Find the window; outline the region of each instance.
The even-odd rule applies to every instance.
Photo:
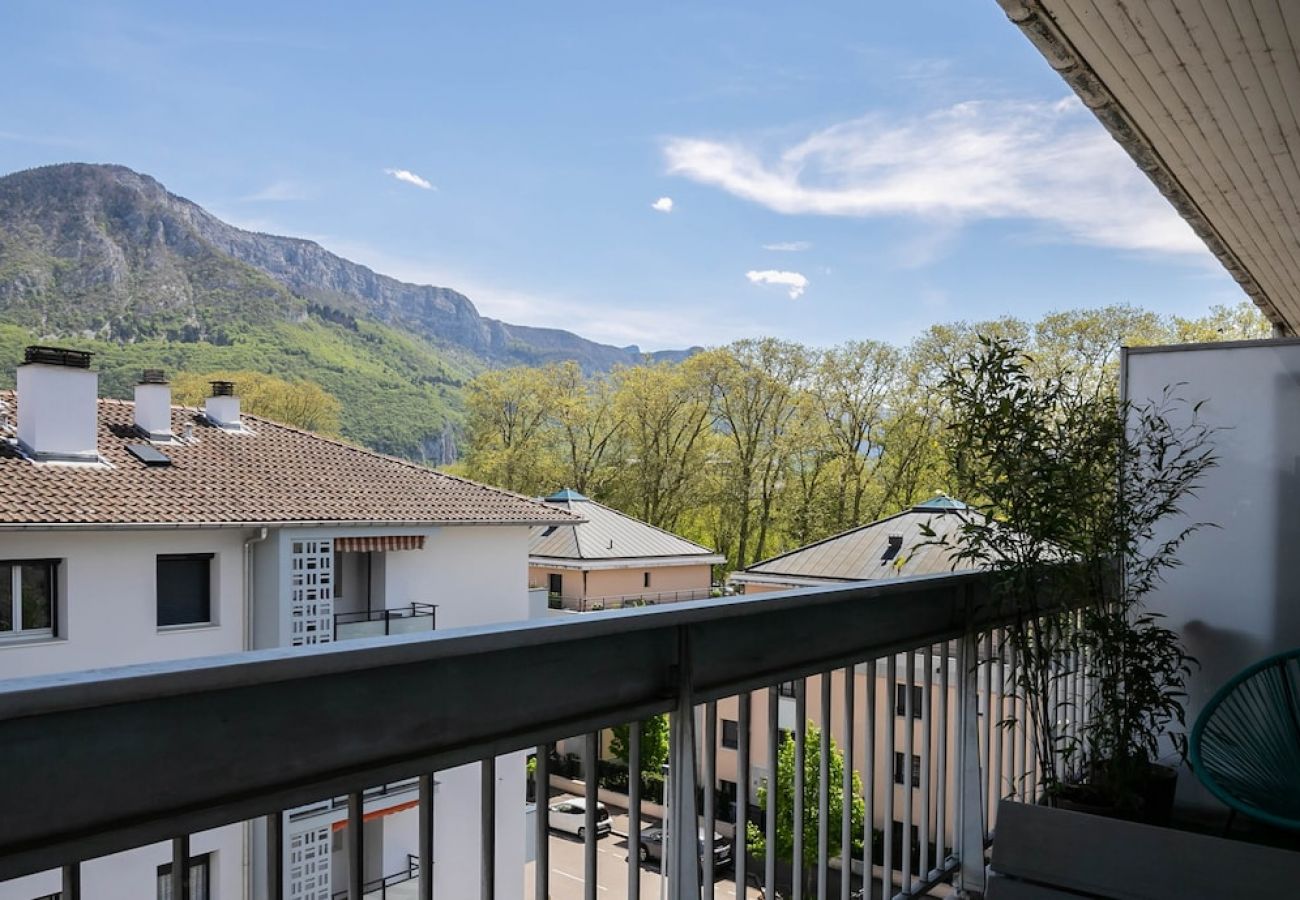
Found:
[[[210,900],[210,853],[189,858],[189,881],[188,900]],[[157,868],[157,900],[173,900],[171,881],[172,864],[168,863]]]
[[[57,560],[13,560],[0,562],[0,637],[50,635],[54,634],[56,602],[56,582]]]
[[[562,574],[553,573],[548,575],[548,593],[553,596],[559,596],[562,594],[563,582]]]
[[[211,562],[214,554],[188,554],[184,555],[161,555],[157,557],[157,623],[159,627],[211,623]]]
[[[651,573],[647,571],[643,573],[643,587],[648,589],[651,585]]]
[[[905,754],[901,752],[894,752],[894,784],[906,784],[906,773],[904,769]],[[919,789],[920,780],[921,762],[919,755],[913,754],[911,758],[911,789]]]
[[[924,699],[923,686],[913,685],[911,691],[911,704],[912,718],[921,718]],[[905,716],[907,712],[906,704],[907,700],[907,684],[895,684],[895,706],[896,716]]]
[[[796,684],[793,680],[779,683],[778,690],[779,696],[784,697],[792,698],[796,696]]]
[[[722,745],[724,748],[735,749],[738,747],[738,725],[737,721],[722,719]]]

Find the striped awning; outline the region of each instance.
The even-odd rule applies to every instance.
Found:
[[[424,548],[425,535],[390,535],[388,536],[344,537],[334,538],[334,549],[338,552],[382,552],[408,550],[419,550]]]

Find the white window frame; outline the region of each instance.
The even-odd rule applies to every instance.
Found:
[[[52,638],[57,634],[59,592],[58,588],[59,566],[60,560],[45,558],[26,558],[24,559],[0,559],[0,566],[9,566],[11,581],[11,621],[15,626],[8,630],[0,630],[0,642]],[[23,566],[42,565],[49,567],[50,588],[49,595],[50,625],[37,628],[22,628],[22,574]]]

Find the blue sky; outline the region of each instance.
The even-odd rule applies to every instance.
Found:
[[[991,0],[913,0],[907,3],[354,3],[54,3],[9,0],[0,10],[6,48],[0,64],[0,173],[68,160],[125,163],[242,227],[316,239],[330,250],[399,278],[461,289],[487,314],[517,323],[565,327],[595,339],[656,349],[768,334],[822,345],[854,337],[904,342],[934,322],[1120,303],[1191,316],[1243,297],[1232,281]]]

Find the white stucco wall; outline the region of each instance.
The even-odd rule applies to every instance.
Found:
[[[1185,501],[1186,520],[1166,524],[1166,537],[1186,522],[1201,521],[1218,525],[1192,536],[1180,556],[1183,565],[1169,572],[1150,598],[1151,608],[1166,615],[1202,668],[1191,678],[1188,705],[1188,729],[1215,690],[1247,665],[1300,642],[1300,500],[1300,342],[1272,342],[1154,352],[1131,350],[1126,359],[1126,393],[1134,401],[1158,398],[1166,386],[1177,385],[1182,398],[1204,402],[1201,419],[1223,429],[1214,438],[1220,465],[1208,474],[1196,496]],[[1183,801],[1213,803],[1188,772],[1178,783]]]
[[[52,533],[26,532],[0,534],[0,559],[51,558],[62,560],[59,567],[60,599],[59,636],[54,640],[18,644],[0,641],[0,679],[236,652],[243,649],[242,543],[246,533],[239,530],[121,531]],[[213,553],[212,625],[165,629],[157,628],[156,591],[156,557],[161,554]]]

